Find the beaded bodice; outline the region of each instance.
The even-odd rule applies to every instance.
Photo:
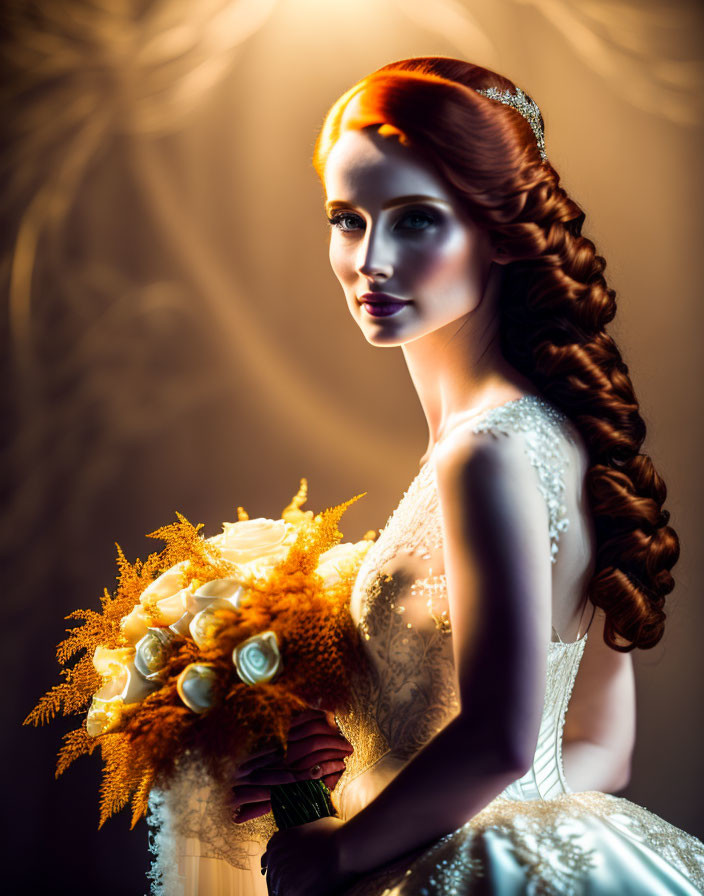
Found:
[[[438,493],[432,455],[414,478],[366,556],[355,583],[350,609],[357,624],[368,666],[358,673],[352,710],[337,717],[339,727],[355,748],[332,796],[343,819],[352,815],[377,794],[408,760],[458,713],[459,708],[442,548],[443,540]],[[514,433],[521,439],[536,474],[536,484],[547,504],[551,561],[556,562],[560,536],[569,526],[565,498],[565,469],[569,461],[561,446],[569,434],[565,427],[566,418],[551,404],[539,396],[525,396],[479,414],[470,425],[473,432]],[[544,798],[568,791],[562,768],[561,745],[564,717],[587,636],[573,642],[552,641],[548,644],[546,689],[537,748],[530,770],[501,794],[514,799]]]

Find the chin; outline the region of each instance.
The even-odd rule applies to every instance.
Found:
[[[368,343],[376,347],[398,347],[412,340],[414,337],[399,331],[395,332],[391,332],[391,327],[388,332],[383,332],[379,331],[372,333],[365,331],[364,335]]]

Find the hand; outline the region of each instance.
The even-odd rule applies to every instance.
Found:
[[[336,896],[349,886],[358,875],[342,871],[339,864],[339,854],[336,833],[344,823],[340,818],[328,817],[274,833],[268,842],[266,850],[262,857],[262,871],[266,870],[267,889],[270,896]]]
[[[314,778],[322,778],[330,790],[334,789],[345,767],[344,758],[352,752],[352,746],[339,732],[332,715],[316,709],[309,709],[298,714],[292,719],[287,739],[288,755],[284,758],[282,749],[278,744],[264,748],[251,755],[235,772],[230,802],[236,824],[264,815],[271,810],[270,789],[272,785]]]

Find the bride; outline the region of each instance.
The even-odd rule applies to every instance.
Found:
[[[315,144],[314,165],[323,185],[331,228],[330,261],[355,323],[372,346],[400,346],[428,423],[429,441],[418,472],[365,558],[350,603],[369,665],[358,677],[354,709],[333,721],[311,712],[292,725],[287,767],[272,753],[253,757],[234,780],[232,840],[251,838],[251,868],[242,872],[220,858],[220,876],[185,892],[285,896],[444,896],[448,894],[692,894],[704,892],[704,844],[642,807],[611,794],[627,785],[634,738],[635,697],[631,650],[652,648],[661,638],[679,545],[664,508],[665,485],[641,448],[646,432],[625,363],[605,328],[615,313],[614,292],[601,276],[606,263],[581,231],[584,214],[565,192],[547,158],[542,118],[536,104],[505,77],[447,57],[418,57],[386,65],[349,89],[329,110]],[[303,775],[326,776],[339,815],[264,836],[269,784]]]

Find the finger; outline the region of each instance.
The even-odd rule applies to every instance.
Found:
[[[333,791],[343,772],[333,774],[324,776],[323,780],[330,791]]]
[[[353,750],[352,746],[342,737],[338,735],[315,735],[312,737],[297,741],[290,742],[286,758],[286,764],[289,765],[296,762],[303,757],[322,750],[335,750],[337,755],[350,754]]]
[[[277,758],[283,758],[284,754],[284,748],[278,744],[275,746],[268,746],[250,754],[245,761],[241,762],[235,771],[235,777],[242,775],[253,769],[269,764]]]
[[[233,815],[233,821],[238,824],[242,823],[261,816],[271,811],[271,801],[266,802],[247,804],[239,807],[235,815]]]
[[[344,762],[340,760],[336,760],[324,763],[317,763],[313,766],[300,769],[294,772],[298,781],[302,781],[324,779],[326,775],[337,774],[338,778],[345,770]]]
[[[281,755],[270,757],[269,761],[262,761],[258,763],[254,763],[246,767],[237,769],[231,777],[232,786],[236,786],[237,783],[246,779],[253,773],[269,767],[283,767],[285,763],[285,757]]]
[[[323,779],[330,793],[334,791],[341,776],[340,774],[333,775],[327,776]]]
[[[327,717],[328,714],[324,711],[319,709],[310,708],[296,713],[291,717],[290,726],[292,728],[297,726],[302,723],[312,719],[318,719]]]
[[[323,778],[334,773],[342,774],[345,769],[345,763],[341,760],[333,760],[326,762],[318,763],[307,771],[311,779]]]
[[[325,716],[307,720],[290,727],[287,738],[288,741],[298,740],[312,734],[339,734],[339,730],[336,725],[330,725]]]
[[[297,771],[330,761],[336,761],[341,763],[344,768],[344,759],[348,754],[342,753],[338,750],[318,750],[308,754],[295,762],[289,763],[287,766],[290,770]]]
[[[244,779],[239,780],[236,784],[235,790],[242,786],[253,785],[261,785],[269,787],[274,785],[292,783],[298,779],[295,771],[287,767],[271,767],[253,771]]]
[[[324,752],[317,755],[313,754],[309,761],[304,761],[295,768],[276,769],[272,768],[253,772],[246,783],[239,783],[233,789],[233,796],[230,801],[232,805],[247,803],[264,799],[270,799],[270,791],[272,786],[323,777],[329,774],[337,773],[341,774],[345,768],[344,759],[337,754],[325,755]],[[311,775],[311,769],[317,766],[316,773]]]
[[[231,794],[228,799],[228,804],[232,807],[240,806],[245,803],[267,801],[271,799],[271,788],[267,786],[257,785],[242,784],[232,789]]]
[[[328,738],[336,738],[335,743],[339,743],[340,747],[347,749],[352,753],[352,745],[339,732],[337,728],[331,728],[326,722],[316,719],[304,723],[290,734],[287,740],[297,742],[296,756],[304,749],[304,740],[310,750],[320,745],[318,738],[323,737],[327,738],[321,745],[333,743]],[[282,747],[277,745],[253,753],[236,768],[233,775],[233,779],[244,777],[254,769],[274,764],[285,755]]]

